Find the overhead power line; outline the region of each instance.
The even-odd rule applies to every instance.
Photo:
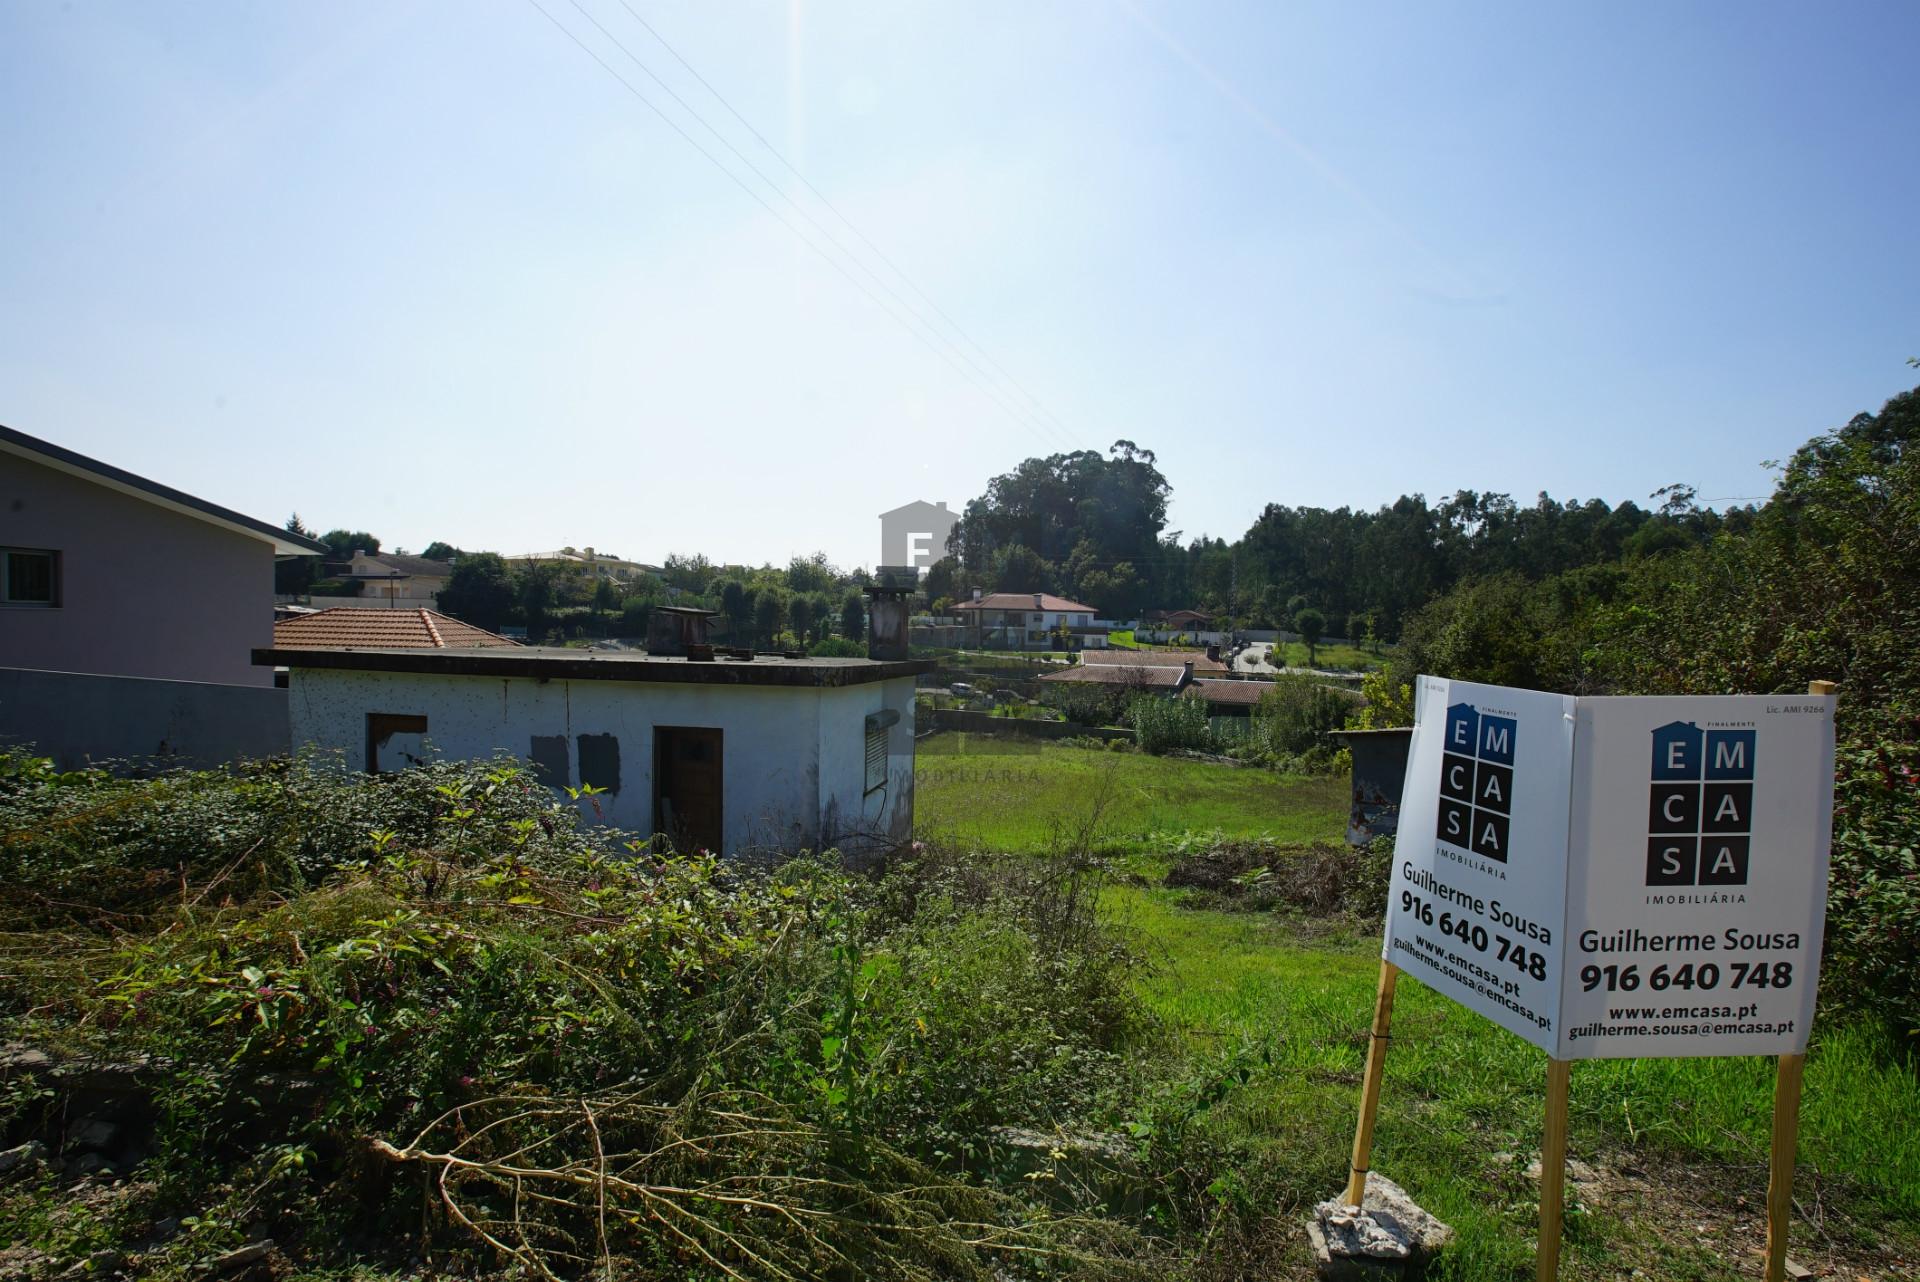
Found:
[[[569,0],[573,7],[662,90],[830,244],[989,384],[993,376],[932,322],[828,228],[709,121],[577,0]],[[858,237],[916,293],[921,293],[824,195],[780,154],[670,45],[624,0],[620,0],[623,8],[685,67],[724,107]],[[921,294],[930,307],[944,318],[945,313]],[[1023,412],[1045,414],[1035,401],[1036,409]],[[1042,420],[1033,425],[1045,431],[1047,424]],[[948,326],[958,329],[948,317]]]
[[[935,343],[922,329],[923,325],[938,337],[940,333],[902,299],[901,303],[920,325],[916,324],[890,306],[829,251],[803,231],[740,176],[560,20],[538,0],[526,0],[541,15],[716,168],[720,170],[776,220],[932,353],[938,356],[1016,423],[1048,434],[1056,431],[1033,413],[1007,401],[1000,391]],[[693,117],[718,137],[718,132],[646,67],[643,63],[575,0],[569,0],[598,30],[665,89]],[[728,143],[729,149],[784,198],[786,193]],[[859,260],[822,229],[822,233],[857,265]],[[816,227],[820,226],[802,211]]]
[[[626,0],[618,0],[622,8],[704,88],[769,153],[942,320],[957,334],[1013,389],[1030,405],[1068,436],[1065,443],[1071,448],[1071,429],[1033,395],[869,237],[855,224],[776,147],[712,84]]]

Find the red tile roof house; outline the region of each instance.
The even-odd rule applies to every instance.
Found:
[[[399,649],[482,648],[518,646],[515,641],[425,608],[400,609],[337,607],[275,623],[272,634],[274,648],[354,648]]]
[[[1051,647],[1053,632],[1062,627],[1069,629],[1090,627],[1095,614],[1093,607],[1044,593],[999,592],[983,596],[955,607],[955,612],[972,632],[976,644],[983,648],[1012,649],[1046,649]]]
[[[251,664],[251,651],[273,637],[275,559],[324,553],[320,543],[46,441],[0,426],[0,652],[0,742],[30,742],[65,768],[104,758],[165,756],[181,762],[208,762],[287,751],[286,694],[273,688],[273,674]]]

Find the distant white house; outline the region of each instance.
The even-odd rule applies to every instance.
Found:
[[[346,577],[360,583],[360,598],[364,601],[432,608],[452,574],[453,563],[396,553],[370,553],[355,548]]]
[[[1055,631],[1091,628],[1095,614],[1093,607],[1044,593],[1016,593],[1000,592],[986,595],[955,607],[955,613],[972,632],[977,644],[992,648],[1047,648]]]
[[[439,755],[457,759],[485,758],[502,751],[525,758],[552,787],[591,785],[598,790],[582,807],[624,829],[669,836],[676,849],[734,853],[832,848],[858,853],[911,839],[914,777],[914,677],[933,668],[930,660],[715,658],[514,647],[385,649],[276,647],[256,652],[257,663],[288,668],[292,744],[340,752],[349,767],[382,773]]]

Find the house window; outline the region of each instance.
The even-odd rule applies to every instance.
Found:
[[[48,550],[0,548],[0,603],[26,606],[55,607],[60,605],[59,553]]]

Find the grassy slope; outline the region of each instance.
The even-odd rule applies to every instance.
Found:
[[[942,734],[922,743],[919,753],[920,785],[916,792],[916,829],[920,833],[1003,850],[1044,851],[1054,848],[1056,835],[1085,822],[1097,800],[1101,803],[1099,831],[1102,848],[1114,853],[1161,852],[1187,834],[1261,838],[1287,843],[1339,839],[1344,830],[1347,789],[1340,779],[1284,778],[1270,772],[981,735]]]
[[[1215,1110],[1214,1122],[1251,1152],[1225,1187],[1245,1186],[1294,1222],[1343,1181],[1378,963],[1375,927],[1312,932],[1269,915],[1193,911],[1169,890],[1117,886],[1108,906],[1136,928],[1159,966],[1145,993],[1172,1035],[1140,1052],[1166,1057],[1166,1074],[1198,1073],[1229,1055],[1258,1061],[1254,1074]],[[1574,1069],[1572,1154],[1622,1174],[1589,1199],[1573,1189],[1564,1276],[1726,1278],[1754,1272],[1742,1251],[1761,1242],[1772,1077],[1770,1060],[1596,1060]],[[1449,1277],[1506,1280],[1531,1269],[1535,1187],[1521,1172],[1539,1141],[1545,1061],[1537,1050],[1402,976],[1374,1163],[1459,1231]],[[1336,836],[1343,825],[1344,788],[1246,770],[1048,745],[1002,745],[944,737],[921,760],[920,823],[997,847],[1045,852],[1104,787],[1112,794],[1102,829],[1136,866],[1155,864],[1152,834],[1211,829],[1290,841]],[[1822,1022],[1809,1058],[1797,1194],[1823,1221],[1795,1223],[1795,1256],[1805,1260],[1834,1245],[1849,1256],[1887,1239],[1909,1255],[1920,1226],[1920,1083],[1864,1029]],[[1865,1227],[1874,1215],[1889,1217],[1884,1235]]]

